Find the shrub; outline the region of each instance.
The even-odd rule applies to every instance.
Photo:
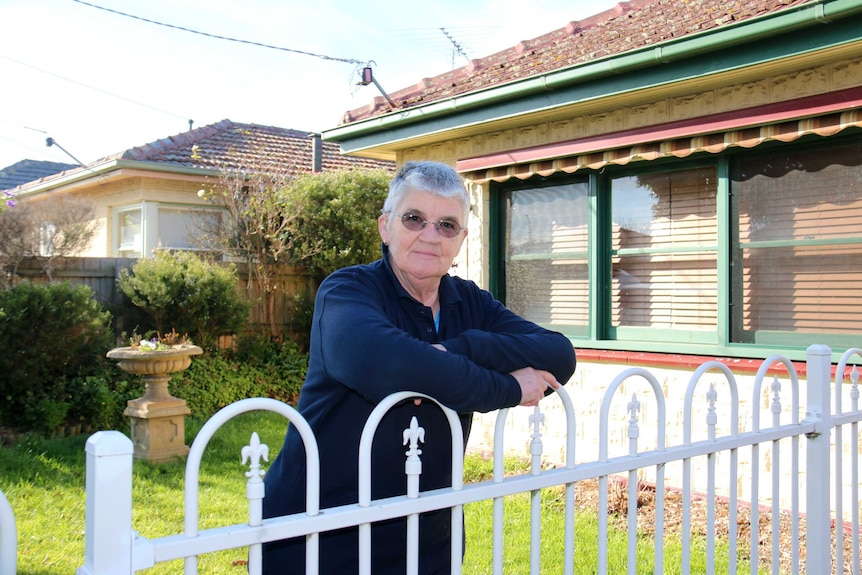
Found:
[[[304,380],[307,366],[307,356],[299,351],[295,344],[287,343],[283,344],[271,343],[263,338],[244,339],[246,345],[236,352],[220,351],[194,358],[189,368],[173,377],[168,387],[171,394],[186,401],[190,410],[195,417],[209,417],[220,409],[236,401],[251,397],[267,397],[287,402],[294,402]]]
[[[119,287],[135,305],[143,309],[150,317],[160,333],[167,333],[173,330],[188,335],[198,345],[208,348],[214,347],[219,335],[240,331],[248,321],[249,304],[237,291],[237,277],[235,269],[206,262],[192,253],[159,251],[153,258],[141,259],[130,269],[122,270],[118,279]]]
[[[89,414],[82,404],[80,382],[103,371],[107,363],[104,355],[112,347],[113,334],[110,328],[111,316],[93,299],[91,290],[85,286],[73,287],[67,283],[40,285],[25,282],[7,290],[0,291],[0,349],[4,350],[0,357],[0,424],[23,430],[55,431],[56,427],[71,419],[79,420]]]
[[[109,429],[128,430],[129,424],[123,413],[126,407],[127,401],[141,396],[144,390],[143,382],[135,382],[131,384],[121,374],[119,369],[109,365],[107,370],[101,374],[76,379],[72,383],[76,392],[73,403],[73,413],[69,416],[68,424],[81,424],[84,429],[101,430]]]
[[[393,174],[385,170],[340,170],[336,171],[301,175],[286,188],[279,191],[283,194],[284,213],[292,215],[286,227],[293,258],[309,270],[318,281],[337,269],[351,265],[371,262],[380,257],[381,241],[376,221],[388,192],[388,184]]]

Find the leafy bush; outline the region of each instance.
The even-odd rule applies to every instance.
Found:
[[[279,191],[283,195],[284,213],[291,215],[286,232],[290,237],[291,253],[296,261],[308,269],[318,281],[337,269],[351,265],[370,262],[380,257],[380,238],[376,221],[386,197],[392,173],[382,170],[343,170],[301,175],[286,188]]]
[[[110,328],[111,316],[93,299],[91,290],[85,286],[72,287],[68,282],[44,285],[22,283],[10,289],[0,291],[0,349],[4,350],[0,358],[0,424],[23,430],[55,431],[57,427],[65,422],[82,420],[93,415],[90,405],[83,399],[81,384],[104,370],[107,363],[104,355],[113,345],[113,334]]]
[[[236,401],[251,397],[267,397],[287,402],[294,402],[303,383],[307,367],[307,356],[299,351],[295,344],[273,344],[264,338],[244,339],[238,351],[218,351],[195,357],[188,369],[175,375],[169,383],[169,392],[174,396],[185,400],[193,416],[207,418],[220,409]]]
[[[122,270],[118,279],[119,287],[135,305],[146,311],[160,333],[167,333],[173,330],[188,335],[198,345],[209,348],[214,346],[219,335],[240,331],[248,321],[249,303],[241,297],[237,290],[237,276],[234,269],[206,262],[192,253],[159,251],[153,258],[141,259],[130,269]]]
[[[101,374],[84,378],[75,382],[77,393],[80,416],[79,421],[83,426],[85,430],[106,430],[111,429],[125,431],[129,431],[129,419],[123,414],[128,401],[140,397],[144,392],[144,386],[142,381],[134,378],[130,381],[127,374],[113,365],[108,365],[106,370]]]

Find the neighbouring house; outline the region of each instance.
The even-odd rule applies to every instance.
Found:
[[[336,144],[322,141],[319,134],[284,128],[246,124],[224,120],[127,150],[82,166],[71,166],[27,180],[13,189],[16,198],[35,201],[67,195],[86,199],[94,205],[100,225],[98,234],[87,251],[78,255],[89,257],[110,257],[133,258],[151,255],[156,248],[194,249],[190,234],[191,220],[200,210],[213,207],[197,195],[199,190],[217,183],[221,174],[230,171],[270,170],[292,174],[352,168],[393,168],[391,161],[344,156]]]
[[[22,185],[38,179],[56,174],[77,167],[77,165],[59,162],[30,160],[29,158],[15,163],[0,170],[0,191],[10,190]]]
[[[322,133],[350,155],[389,160],[435,159],[453,165],[467,180],[473,201],[468,238],[455,271],[489,289],[516,312],[568,335],[578,351],[578,367],[572,382],[581,409],[598,411],[603,389],[625,366],[658,368],[663,392],[679,401],[692,367],[712,358],[753,373],[764,359],[778,352],[800,363],[810,343],[828,344],[836,354],[862,343],[862,299],[857,297],[862,274],[862,1],[858,0],[632,0],[440,75],[428,78],[346,113],[341,124]],[[630,421],[623,417],[610,433],[624,444]],[[749,400],[746,410],[770,405],[767,397]],[[656,430],[641,429],[641,441],[654,441]],[[632,400],[633,412],[656,407]],[[720,407],[726,391],[716,376]],[[579,427],[579,434],[595,437],[596,430]],[[629,396],[653,393],[627,388]],[[471,440],[482,440],[478,425]]]

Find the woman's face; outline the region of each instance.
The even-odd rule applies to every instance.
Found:
[[[410,284],[433,278],[440,278],[450,270],[466,236],[466,229],[462,229],[452,238],[447,238],[439,234],[437,229],[431,222],[439,222],[443,220],[454,223],[458,226],[465,226],[463,204],[457,198],[443,198],[422,190],[408,191],[401,199],[395,210],[396,215],[388,213],[382,214],[378,220],[379,231],[384,243],[388,243],[391,263],[402,284],[406,281]],[[403,225],[401,217],[406,214],[412,214],[430,223],[416,231],[409,230]]]

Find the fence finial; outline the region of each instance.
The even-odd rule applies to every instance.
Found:
[[[265,472],[260,466],[261,458],[268,463],[268,445],[261,443],[257,432],[253,432],[250,439],[250,444],[243,447],[241,452],[242,464],[245,464],[248,460],[250,463],[250,471],[246,472],[246,476],[250,479],[249,483],[257,482],[261,482]]]

